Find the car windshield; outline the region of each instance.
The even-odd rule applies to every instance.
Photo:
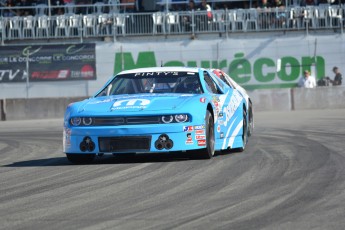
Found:
[[[192,72],[137,72],[139,73],[123,74],[119,75],[114,78],[97,96],[104,96],[124,94],[131,94],[154,93],[171,93],[194,94],[198,94],[202,93],[202,89],[199,78],[198,73]]]

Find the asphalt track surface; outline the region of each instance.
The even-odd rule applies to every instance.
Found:
[[[245,151],[241,153],[222,152],[210,160],[202,160],[190,159],[178,154],[164,155],[143,155],[124,158],[107,157],[96,160],[92,165],[71,165],[62,153],[62,120],[5,121],[0,124],[0,229],[172,229],[323,229],[344,229],[345,223],[345,110],[311,110],[309,111],[277,112],[259,112],[255,114],[255,129]]]

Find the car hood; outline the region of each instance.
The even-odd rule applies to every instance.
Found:
[[[142,111],[140,112],[159,111],[164,111],[176,110],[180,109],[187,104],[187,102],[195,100],[199,100],[200,95],[185,94],[186,95],[176,94],[152,94],[148,95],[121,95],[117,96],[103,97],[91,98],[82,102],[82,103],[78,109],[78,112],[87,113],[95,113],[93,114],[102,113],[128,113]]]

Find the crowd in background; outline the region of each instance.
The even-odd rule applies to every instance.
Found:
[[[240,8],[244,9],[251,8],[264,8],[283,7],[288,4],[292,4],[293,0],[256,0],[234,1],[211,1],[207,3],[208,9],[204,8],[206,7],[202,0],[157,0],[157,10],[166,10],[167,5],[169,11],[203,10],[232,9],[236,9]],[[136,12],[147,11],[143,5],[143,0],[49,0],[53,10],[52,14],[58,14],[65,9],[57,7],[72,3],[76,5],[77,13],[90,13],[90,11],[86,11],[82,7],[82,5],[91,5],[100,2],[107,4],[115,3],[126,4],[126,12]],[[37,5],[42,4],[48,5],[48,0],[0,0],[0,7],[8,7],[8,9],[2,10],[2,16],[8,17],[18,15],[16,16],[34,15],[35,13],[34,9]],[[344,4],[345,0],[300,0],[299,2],[300,6],[317,5],[327,3],[336,5],[337,4]],[[29,7],[25,9],[21,9],[17,7]]]

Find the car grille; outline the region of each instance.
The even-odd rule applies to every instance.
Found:
[[[123,136],[121,137],[99,137],[98,139],[100,152],[129,152],[134,151],[132,152],[148,151],[150,150],[151,136],[143,136],[139,137],[133,136]]]
[[[158,116],[150,116],[148,117],[98,117],[94,118],[94,122],[93,125],[96,126],[109,126],[128,125],[149,124],[159,124],[160,122],[160,117]]]

